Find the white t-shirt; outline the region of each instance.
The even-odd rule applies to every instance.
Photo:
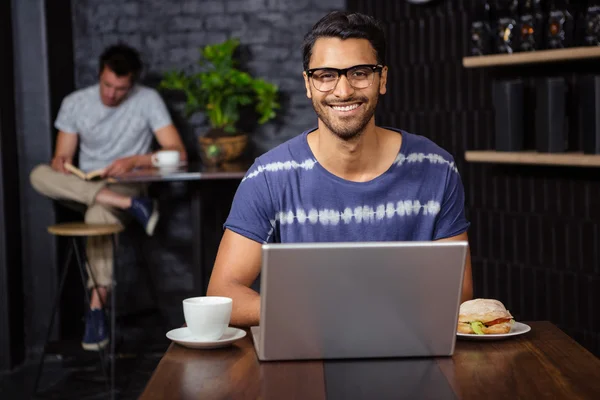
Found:
[[[79,167],[86,172],[105,167],[117,159],[133,155],[147,154],[150,150],[154,132],[172,123],[171,118],[165,104],[156,90],[139,85],[133,87],[125,100],[116,107],[107,107],[101,102],[99,84],[91,86],[74,92],[64,99],[55,122],[55,126],[58,130],[79,135]]]

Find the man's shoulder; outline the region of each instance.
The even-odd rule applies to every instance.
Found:
[[[242,182],[258,176],[263,175],[274,177],[285,180],[281,175],[276,172],[290,172],[300,170],[311,170],[317,162],[309,150],[306,141],[306,134],[312,130],[307,130],[301,134],[291,138],[273,148],[256,158]]]
[[[262,165],[263,165],[275,162],[290,162],[294,161],[296,162],[301,161],[307,158],[311,158],[311,155],[307,153],[306,134],[312,130],[308,130],[287,140],[266,152],[257,158],[256,163]]]
[[[159,92],[155,89],[141,84],[137,84],[135,85],[135,89],[139,95],[157,95],[158,93]]]
[[[76,90],[65,97],[63,101],[64,103],[81,104],[82,102],[86,102],[94,99],[94,96],[99,97],[99,87],[98,83],[93,85],[89,86]]]
[[[396,131],[401,132],[403,138],[403,142],[395,163],[399,166],[419,169],[424,173],[430,174],[441,173],[445,173],[450,170],[458,173],[454,157],[449,152],[433,141],[425,136],[393,128],[387,128]]]
[[[401,150],[406,157],[410,154],[425,154],[423,155],[433,154],[438,155],[449,160],[453,160],[453,156],[446,150],[432,140],[422,135],[417,134],[404,131],[402,131],[403,139],[406,143],[406,146],[402,146],[404,150]]]
[[[159,93],[156,89],[146,86],[137,83],[133,90],[134,97],[145,100],[150,100],[161,99],[161,97]]]

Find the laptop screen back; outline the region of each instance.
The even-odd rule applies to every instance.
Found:
[[[259,358],[265,360],[329,359],[342,358],[435,356],[453,355],[467,246],[467,242],[370,242],[366,243],[323,243],[269,244],[263,245],[261,280],[261,316],[257,347]]]

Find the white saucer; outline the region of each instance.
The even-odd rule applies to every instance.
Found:
[[[170,330],[166,335],[169,339],[178,344],[188,348],[197,349],[212,349],[226,347],[230,345],[234,342],[246,336],[246,331],[237,328],[231,327],[226,328],[225,332],[220,339],[212,341],[199,340],[193,337],[191,333],[187,327]]]
[[[152,165],[156,168],[162,169],[163,168],[176,168],[186,166],[188,165],[187,161],[180,161],[176,164],[158,165]]]
[[[512,327],[511,332],[504,334],[486,334],[482,335],[472,334],[457,333],[458,338],[466,340],[480,341],[493,340],[500,340],[524,334],[531,330],[530,326],[526,324],[518,322],[515,322]]]
[[[157,169],[160,171],[174,171],[182,168],[188,166],[187,161],[181,161],[177,164],[171,165],[157,165],[153,167]]]
[[[181,171],[181,168],[177,167],[160,167],[162,168],[158,168],[158,173],[162,175],[167,175],[175,173]]]

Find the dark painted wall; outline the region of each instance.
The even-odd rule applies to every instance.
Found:
[[[46,25],[44,1],[38,0],[12,0],[12,14],[14,61],[16,139],[18,159],[18,169],[14,171],[19,181],[19,192],[21,227],[20,237],[22,249],[22,263],[24,307],[19,311],[23,313],[25,328],[25,342],[27,350],[30,355],[38,353],[45,335],[50,305],[56,291],[56,247],[53,238],[47,234],[46,227],[55,222],[55,215],[52,203],[41,198],[34,191],[29,184],[29,173],[34,166],[50,159],[52,144],[51,138],[52,126],[50,118],[50,91],[48,77],[48,63]]]
[[[0,371],[12,368],[22,360],[24,356],[23,331],[21,257],[20,240],[19,180],[16,136],[14,118],[14,88],[12,62],[12,31],[10,2],[0,2],[0,52],[4,60],[0,64],[0,101]]]
[[[462,68],[461,59],[467,54],[468,28],[477,1],[443,0],[424,6],[410,5],[404,1],[388,0],[384,1],[350,0],[348,8],[370,14],[384,21],[387,27],[390,71],[388,91],[377,115],[379,124],[389,124],[429,137],[454,155],[465,186],[468,216],[472,224],[470,231],[476,296],[501,299],[518,320],[550,320],[595,354],[600,356],[600,261],[598,251],[600,236],[600,168],[513,166],[466,163],[463,157],[466,149],[494,149],[494,113],[491,101],[491,87],[493,79],[523,76],[529,83],[540,77],[551,75],[565,76],[571,84],[570,96],[574,96],[572,85],[583,72],[598,71],[599,62],[588,64],[574,63],[487,70]],[[572,131],[577,132],[576,118],[571,120]]]

